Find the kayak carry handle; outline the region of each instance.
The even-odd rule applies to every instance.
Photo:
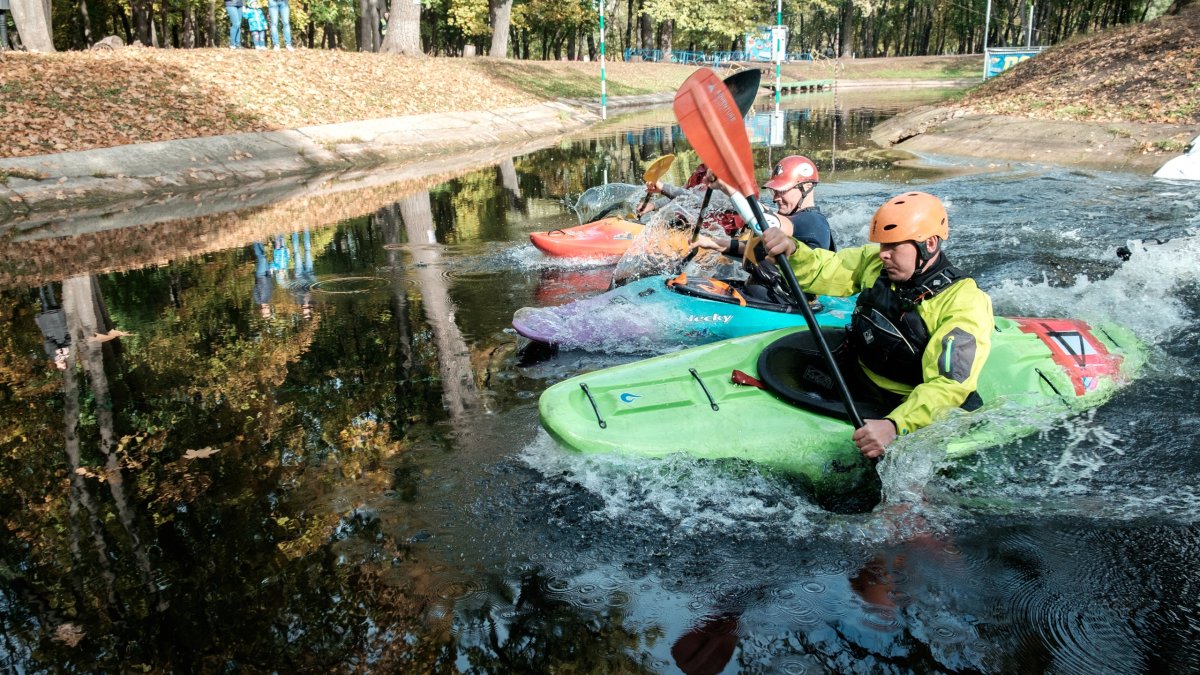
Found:
[[[601,429],[607,429],[607,424],[598,411],[598,407],[586,383],[581,383],[580,386],[590,403],[599,425]]]
[[[698,383],[708,399],[711,407],[713,411],[719,411],[719,407],[695,368],[689,368],[689,372]]]

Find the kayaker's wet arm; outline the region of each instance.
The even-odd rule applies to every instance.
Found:
[[[669,199],[675,199],[688,192],[684,188],[668,184],[662,184],[660,181],[659,185],[661,186],[660,191],[664,195]]]
[[[928,425],[938,416],[951,409],[960,407],[978,387],[979,375],[990,353],[994,318],[990,298],[969,279],[960,282],[939,296],[922,304],[921,313],[936,329],[932,334],[922,358],[923,382],[915,387],[903,402],[886,417],[896,424],[899,434],[909,433]]]
[[[792,238],[767,230],[762,237],[768,255],[786,254],[799,284],[808,293],[846,297],[864,289],[864,280],[877,278],[880,268],[877,245],[844,249],[836,253],[823,249],[812,249],[805,246],[797,246]]]

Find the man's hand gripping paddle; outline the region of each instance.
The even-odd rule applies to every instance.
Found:
[[[657,159],[648,166],[643,174],[643,180],[647,183],[655,183],[668,171],[673,163],[675,158],[675,154],[667,154]],[[648,191],[637,210],[639,214],[647,206],[652,194]]]
[[[756,223],[761,229],[769,226],[756,198],[746,201],[745,194],[755,198],[758,192],[753,173],[753,162],[750,145],[743,121],[726,86],[712,70],[703,67],[692,74],[681,86],[674,99],[674,112],[685,136],[707,166],[721,179],[736,189],[732,199],[748,222]],[[828,367],[833,375],[847,413],[856,429],[865,425],[855,406],[847,386],[825,340],[806,297],[788,263],[784,260],[776,263],[794,296],[798,300],[807,325]],[[742,211],[743,205],[749,206],[749,213]]]
[[[748,114],[759,91],[761,80],[761,71],[756,68],[751,68],[726,77],[723,81],[730,93],[743,120]],[[705,192],[690,239],[690,243],[694,243],[698,239],[704,216],[710,202],[714,190],[710,186]],[[680,274],[683,269],[697,254],[699,249],[692,249],[681,261],[674,272]]]

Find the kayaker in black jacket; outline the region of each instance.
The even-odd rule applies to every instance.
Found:
[[[819,173],[814,163],[805,156],[794,155],[783,158],[774,166],[771,179],[762,186],[773,191],[773,201],[776,205],[782,231],[810,248],[836,251],[831,229],[828,221],[815,204],[814,188],[819,182]],[[708,237],[700,236],[697,241],[697,246],[721,251],[731,257],[739,258],[745,255],[746,242],[734,239],[723,245]],[[729,195],[733,189],[710,172],[705,181]]]

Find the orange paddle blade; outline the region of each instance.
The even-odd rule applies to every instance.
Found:
[[[714,71],[703,67],[687,78],[676,94],[673,105],[676,118],[684,134],[704,163],[720,178],[733,186],[744,195],[758,195],[758,188],[753,177],[753,162],[749,141],[742,117],[728,89]]]

